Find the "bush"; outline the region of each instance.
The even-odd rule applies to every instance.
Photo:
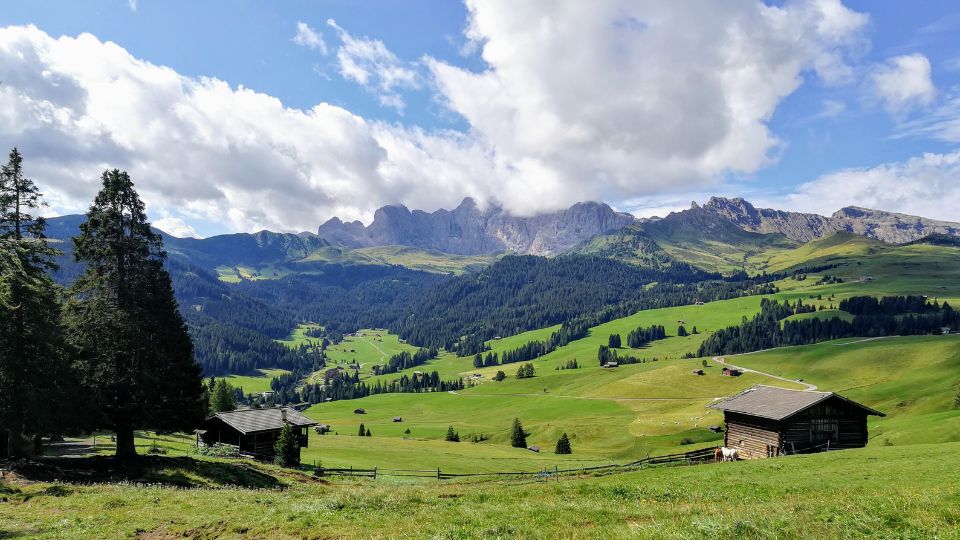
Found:
[[[239,457],[239,448],[229,445],[218,443],[216,443],[211,446],[204,446],[198,447],[196,451],[200,455],[211,457],[236,458]]]

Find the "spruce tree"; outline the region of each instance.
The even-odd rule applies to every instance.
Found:
[[[359,427],[358,434],[358,436],[362,437],[366,435],[366,429],[363,423],[361,423]]]
[[[372,435],[371,431],[368,426],[368,428],[366,430],[365,436],[367,437],[371,437]]]
[[[450,442],[460,442],[459,434],[455,431],[452,425],[448,427],[447,432],[445,436],[445,441]]]
[[[10,153],[8,163],[0,168],[0,263],[0,373],[0,422],[6,429],[7,440],[0,442],[0,455],[21,456],[24,435],[32,435],[37,442],[41,433],[55,431],[62,427],[68,411],[77,409],[69,397],[75,386],[69,382],[70,375],[66,361],[59,305],[60,290],[49,275],[56,267],[53,258],[58,252],[49,246],[44,235],[46,221],[35,213],[45,205],[37,187],[24,173],[22,156],[15,147]]]
[[[166,256],[160,236],[152,231],[140,199],[128,174],[115,169],[102,174],[102,186],[80,227],[80,235],[73,239],[75,260],[85,266],[85,270],[71,288],[67,311],[69,339],[77,350],[76,370],[93,403],[98,425],[116,430],[118,457],[135,457],[134,430],[143,428],[182,430],[193,429],[206,410],[200,368],[193,359],[193,346],[175,300],[170,277],[163,265]]]
[[[523,427],[519,419],[515,418],[512,426],[511,441],[511,445],[516,448],[527,448],[526,435],[528,435],[524,432]]]
[[[274,445],[274,462],[278,465],[286,467],[294,467],[299,465],[300,461],[300,454],[299,445],[296,434],[289,423],[285,422]]]
[[[571,454],[572,452],[569,440],[567,434],[564,432],[558,440],[556,444],[555,454]]]
[[[215,384],[211,399],[210,408],[213,413],[232,411],[236,409],[236,390],[224,379],[218,379]]]

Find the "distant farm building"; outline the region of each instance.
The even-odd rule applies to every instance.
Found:
[[[540,452],[540,447],[535,445],[534,446],[530,446],[529,445],[528,450],[538,453]]]
[[[709,431],[716,433],[719,433],[723,431],[723,427],[714,425],[709,427]]]
[[[299,447],[307,447],[308,443],[307,429],[318,424],[292,408],[284,407],[279,408],[248,409],[217,413],[207,418],[196,432],[198,446],[220,444],[236,447],[241,454],[251,455],[259,459],[272,459],[274,455],[274,445],[285,423],[289,423],[297,435]]]
[[[761,385],[757,386],[709,406],[724,411],[726,426],[724,446],[737,449],[742,458],[759,458],[798,453],[806,453],[864,447],[868,439],[867,417],[871,415],[886,416],[880,412],[831,392],[799,391]]]
[[[726,376],[735,377],[740,376],[744,373],[738,369],[726,368],[725,366],[721,372],[721,376]]]
[[[395,417],[391,420],[395,423],[400,423],[403,421],[402,417]]]
[[[355,415],[356,414],[366,414],[366,412],[364,408],[358,408],[353,411]]]
[[[601,367],[606,368],[617,368],[618,366],[618,362],[612,361],[608,361]]]
[[[699,376],[701,376],[705,375],[705,373],[703,369],[697,369],[692,371],[692,374]]]
[[[331,426],[326,424],[319,424],[314,427],[315,432],[318,434],[322,435],[330,432],[331,430]]]

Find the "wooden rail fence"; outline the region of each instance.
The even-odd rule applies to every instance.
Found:
[[[561,469],[557,468],[534,471],[486,472],[470,473],[452,473],[444,472],[440,469],[388,469],[376,467],[368,469],[350,467],[342,468],[317,467],[314,474],[321,477],[336,476],[366,477],[375,478],[379,476],[434,478],[439,480],[474,477],[507,478],[539,477],[544,478],[565,474],[577,474],[599,472],[614,473],[640,469],[646,466],[663,465],[689,465],[706,463],[714,461],[716,446],[688,452],[656,456],[649,456],[640,460],[624,464],[613,464],[588,467]]]

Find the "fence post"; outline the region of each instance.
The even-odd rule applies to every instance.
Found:
[[[377,467],[374,467],[373,472],[373,478],[376,479],[377,477]]]
[[[440,480],[441,478],[441,471],[439,467],[438,466],[437,473],[437,479]]]

